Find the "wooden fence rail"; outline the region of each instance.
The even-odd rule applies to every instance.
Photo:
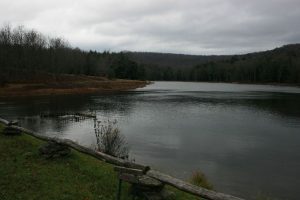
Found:
[[[135,163],[129,162],[125,160],[111,156],[95,150],[82,146],[71,140],[67,139],[54,138],[42,135],[35,132],[19,126],[14,125],[10,125],[10,122],[4,119],[0,118],[0,123],[11,127],[17,130],[19,130],[25,133],[41,140],[47,141],[51,141],[68,146],[76,150],[94,157],[98,159],[114,165],[119,166],[137,169],[141,170],[146,171],[146,175],[153,178],[158,180],[166,184],[174,187],[180,190],[208,200],[245,200],[243,199],[226,194],[217,192],[193,185],[189,183],[173,177],[158,171],[150,169],[150,167]]]

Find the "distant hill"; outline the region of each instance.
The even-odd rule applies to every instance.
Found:
[[[290,44],[271,50],[240,55],[233,55],[223,56],[213,55],[209,56],[176,54],[160,53],[130,52],[126,52],[129,58],[146,68],[146,78],[152,80],[172,80],[195,81],[233,82],[266,83],[281,83],[300,84],[300,44]]]
[[[183,54],[164,53],[154,52],[131,52],[129,51],[123,52],[131,58],[131,59],[139,64],[154,65],[166,67],[192,67],[196,65],[207,63],[213,61],[222,61],[231,59],[233,57],[246,58],[250,58],[264,56],[268,55],[269,56],[276,56],[276,54],[285,54],[289,52],[291,54],[296,54],[300,52],[300,44],[290,44],[280,47],[276,48],[272,50],[257,52],[250,53],[238,55],[191,55]]]
[[[198,55],[192,55],[178,54],[166,53],[144,52],[126,52],[126,53],[129,57],[130,58],[139,64],[156,65],[156,66],[167,67],[172,67],[176,68],[181,67],[192,67],[198,64],[206,63],[207,62],[221,60],[228,58],[232,56],[224,56],[212,55],[208,56]]]

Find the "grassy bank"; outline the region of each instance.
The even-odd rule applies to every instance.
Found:
[[[2,134],[3,126],[0,124],[0,200],[19,200],[17,199],[28,200],[42,199],[45,200],[67,200],[71,199],[80,200],[111,200],[115,199],[117,187],[117,178],[112,165],[102,162],[96,159],[73,150],[70,157],[64,158],[60,158],[52,160],[45,159],[38,154],[38,149],[44,142],[24,134],[20,136],[6,136]],[[176,199],[196,199],[191,196],[170,187],[176,193]],[[132,199],[128,194],[129,185],[123,184],[123,199]]]
[[[50,95],[73,94],[81,94],[94,93],[109,92],[127,90],[143,87],[149,83],[147,81],[129,80],[118,79],[112,80],[102,77],[79,75],[60,75],[44,74],[37,77],[33,78],[29,80],[21,80],[7,83],[0,87],[0,97],[23,96],[33,96]]]

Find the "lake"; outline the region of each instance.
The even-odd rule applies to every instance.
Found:
[[[294,200],[299,199],[300,170],[300,88],[283,86],[211,83],[167,82],[156,82],[147,87],[125,92],[102,95],[81,95],[0,99],[0,116],[7,119],[19,119],[22,126],[35,130],[40,133],[56,137],[69,138],[83,145],[93,148],[96,142],[93,126],[94,122],[91,118],[79,122],[44,118],[40,118],[40,113],[75,112],[95,112],[99,120],[116,119],[120,130],[130,147],[130,157],[138,163],[147,164],[155,168],[179,178],[187,180],[194,171],[201,170],[214,186],[216,190],[249,199],[261,194],[280,199],[287,199]]]

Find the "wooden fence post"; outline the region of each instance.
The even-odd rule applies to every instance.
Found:
[[[122,179],[119,179],[118,187],[117,196],[117,200],[120,200],[121,196],[122,184]]]

